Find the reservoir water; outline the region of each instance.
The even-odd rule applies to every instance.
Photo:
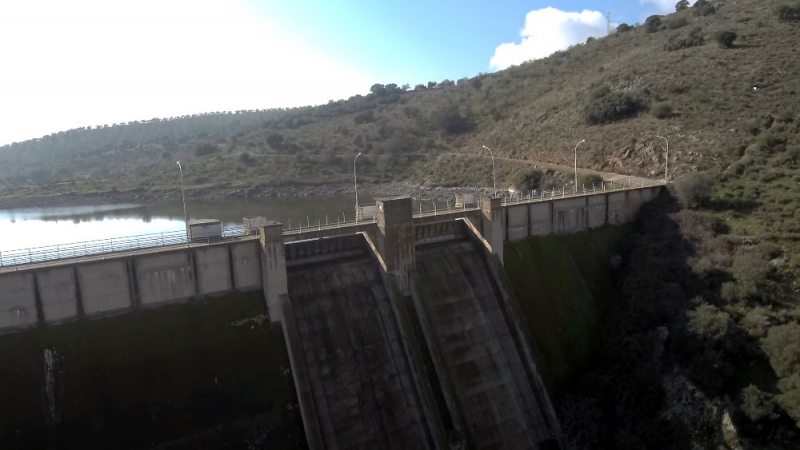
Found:
[[[74,243],[104,239],[180,231],[184,230],[183,206],[180,201],[151,204],[124,204],[14,209],[0,210],[0,252],[14,250]],[[245,216],[261,216],[295,226],[330,222],[335,224],[338,218],[353,220],[355,199],[351,196],[317,196],[268,199],[204,201],[187,202],[187,219],[220,219],[224,226],[241,226]],[[359,197],[362,203],[372,199]]]

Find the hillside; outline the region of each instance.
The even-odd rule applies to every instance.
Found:
[[[492,147],[496,156],[571,165],[574,145],[583,138],[587,142],[579,148],[578,166],[610,172],[650,176],[663,173],[665,158],[659,134],[669,138],[673,175],[695,170],[721,170],[738,157],[761,129],[777,124],[789,127],[800,119],[794,98],[800,87],[797,24],[779,19],[776,9],[781,1],[715,1],[715,14],[701,15],[695,7],[663,18],[659,26],[642,25],[582,44],[545,58],[491,74],[403,89],[392,84],[372,86],[373,93],[319,106],[281,110],[218,113],[97,128],[74,130],[0,148],[0,196],[140,189],[174,189],[177,185],[175,159],[185,163],[188,187],[339,182],[351,180],[352,157],[362,150],[360,173],[365,181],[408,180],[419,184],[489,184],[488,162],[470,155],[481,155],[481,145]],[[523,166],[506,163],[498,164],[499,177],[505,183]],[[735,31],[736,37],[729,49],[718,44],[713,36],[722,31]]]

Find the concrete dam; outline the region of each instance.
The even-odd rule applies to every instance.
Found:
[[[377,199],[375,220],[344,227],[284,231],[278,222],[260,228],[258,235],[231,242],[183,245],[21,267],[0,272],[0,333],[22,332],[31,327],[59,327],[76,319],[108,317],[235,292],[258,294],[265,303],[269,321],[282,333],[306,443],[311,449],[422,448],[509,448],[560,449],[559,423],[533,355],[530,332],[503,269],[503,242],[553,233],[568,233],[632,220],[643,203],[657,196],[663,185],[656,184],[610,192],[590,192],[568,198],[534,199],[504,202],[499,198],[483,198],[479,205],[431,214],[413,214],[411,198]],[[45,411],[53,403],[42,399]]]

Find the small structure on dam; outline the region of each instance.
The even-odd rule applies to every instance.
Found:
[[[503,270],[503,241],[551,233],[565,233],[632,220],[642,203],[657,196],[662,186],[642,186],[636,189],[589,193],[568,198],[534,199],[505,204],[498,198],[483,198],[478,207],[467,208],[462,198],[461,209],[414,215],[410,197],[377,199],[374,220],[341,227],[320,227],[299,232],[284,231],[280,222],[260,225],[257,234],[230,241],[192,244],[24,267],[0,274],[0,330],[8,331],[38,324],[54,324],[84,316],[102,316],[235,291],[261,291],[272,323],[283,331],[308,446],[313,449],[386,448],[524,448],[535,449],[560,448],[559,423],[534,360],[528,329]]]

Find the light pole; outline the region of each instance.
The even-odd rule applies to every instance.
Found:
[[[574,189],[577,194],[578,187],[578,183],[577,164],[577,149],[580,144],[585,142],[585,138],[576,144],[574,152],[574,169],[575,187]]]
[[[356,161],[358,157],[362,155],[361,151],[355,156],[354,161],[354,182],[355,200],[356,216],[358,213],[358,205],[359,207],[358,201],[357,182],[356,165]]]
[[[185,231],[187,243],[187,246],[189,242],[188,231],[188,219],[186,211],[186,205],[185,198],[184,187],[181,162],[177,160],[177,165],[179,166],[181,185],[182,198],[185,223],[184,222],[185,227]]]
[[[666,144],[666,151],[665,172],[665,184],[668,183],[668,172],[669,152],[669,145],[668,141],[665,137],[658,135],[656,136],[659,138],[664,139],[664,140]]]
[[[483,145],[483,148],[490,152],[490,156],[491,154],[492,167],[493,187],[493,196],[497,196],[496,190],[495,169],[495,165],[493,155],[493,153],[487,146]]]

